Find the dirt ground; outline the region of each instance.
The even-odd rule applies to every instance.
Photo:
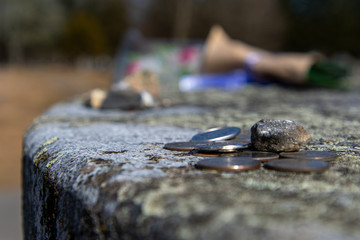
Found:
[[[21,182],[21,169],[22,139],[24,132],[31,122],[36,117],[54,103],[64,100],[86,92],[94,88],[107,88],[111,80],[111,71],[97,71],[86,69],[79,69],[66,66],[52,65],[50,66],[22,67],[20,66],[6,66],[0,67],[0,161],[0,190],[7,189],[20,188]]]

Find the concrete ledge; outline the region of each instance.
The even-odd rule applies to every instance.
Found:
[[[357,92],[297,91],[272,87],[262,88],[252,87],[236,93],[193,94],[177,100],[187,105],[177,105],[172,107],[134,112],[110,111],[99,111],[86,108],[79,102],[63,103],[55,106],[38,118],[25,134],[23,156],[23,192],[24,234],[26,239],[331,239],[358,239],[360,235],[360,158],[360,106],[360,96]],[[223,173],[215,171],[200,171],[192,167],[200,158],[183,153],[164,150],[163,145],[168,142],[188,140],[201,129],[217,126],[231,125],[241,127],[245,133],[249,133],[252,124],[264,117],[279,119],[290,119],[301,123],[314,138],[308,149],[338,150],[341,155],[328,171],[320,174],[304,174],[282,173],[263,169],[240,173]]]

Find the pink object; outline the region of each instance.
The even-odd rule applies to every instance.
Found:
[[[179,56],[179,62],[183,64],[188,62],[192,60],[197,54],[197,48],[193,47],[185,47],[181,49],[178,56]]]
[[[125,70],[125,74],[128,75],[133,73],[139,70],[140,68],[140,64],[136,61],[132,62],[131,62],[126,66]]]

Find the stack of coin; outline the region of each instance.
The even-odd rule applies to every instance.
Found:
[[[195,149],[201,152],[205,152],[212,153],[210,152],[219,153],[231,153],[239,151],[239,150],[248,149],[250,145],[250,143],[236,142],[209,142],[211,143],[204,144],[200,144],[196,145],[194,149]]]
[[[210,142],[215,141],[227,140],[235,138],[241,131],[241,129],[237,127],[224,127],[222,128],[213,128],[201,133],[197,134],[192,137],[191,141],[201,142],[206,141]]]
[[[220,170],[225,171],[239,171],[255,169],[259,168],[261,165],[261,163],[251,158],[237,157],[220,157],[218,158],[211,158],[200,160],[196,165],[197,168],[202,169]]]
[[[239,152],[235,155],[233,156],[240,157],[249,157],[255,160],[262,162],[262,163],[279,159],[279,154],[271,152],[252,151],[245,151],[243,152]]]
[[[206,144],[209,142],[173,142],[165,144],[164,148],[169,150],[178,151],[190,151],[194,150],[197,146],[202,144]]]
[[[305,173],[325,171],[330,166],[328,162],[337,159],[337,152],[323,151],[310,151],[288,152],[277,153],[269,152],[251,151],[251,143],[249,135],[240,135],[241,129],[236,127],[224,127],[222,128],[213,128],[193,136],[191,140],[187,142],[174,142],[165,144],[164,148],[169,150],[180,151],[187,151],[192,155],[212,158],[205,158],[199,161],[195,166],[200,169],[206,169],[226,171],[240,171],[258,169],[264,162],[264,168],[278,171],[299,172]]]

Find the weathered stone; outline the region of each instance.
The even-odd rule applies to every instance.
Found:
[[[25,239],[230,239],[265,239],[269,240],[300,239],[337,239],[354,240],[360,237],[360,159],[359,91],[349,92],[340,92],[311,89],[307,91],[299,91],[271,86],[266,87],[249,87],[239,92],[218,92],[177,95],[167,93],[174,103],[183,103],[166,108],[156,108],[139,111],[99,110],[86,107],[79,102],[69,102],[56,105],[38,118],[25,134],[23,166],[23,207]],[[307,150],[327,150],[341,152],[340,156],[332,162],[329,170],[320,174],[300,174],[272,171],[261,168],[257,170],[238,173],[226,173],[196,169],[194,165],[201,157],[163,149],[164,144],[173,141],[187,141],[198,132],[212,127],[227,126],[240,126],[246,135],[254,123],[265,117],[275,119],[292,119],[303,124],[311,133],[313,140],[306,146]]]
[[[310,139],[310,137],[306,130],[302,126],[295,122],[290,120],[276,120],[262,119],[253,125],[251,129],[251,142],[254,149],[261,151],[279,152],[292,151],[298,151],[307,144]]]

